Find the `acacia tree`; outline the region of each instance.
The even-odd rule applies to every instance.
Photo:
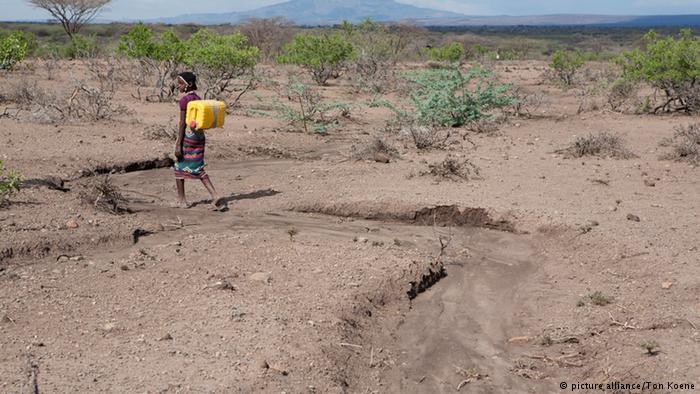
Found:
[[[56,19],[60,22],[68,36],[72,39],[75,34],[86,24],[95,18],[112,0],[28,0],[29,4],[47,11]]]
[[[186,43],[187,51],[184,62],[194,70],[203,86],[204,98],[215,98],[235,92],[239,92],[230,105],[235,105],[242,95],[254,87],[255,83],[254,70],[259,54],[259,48],[249,45],[247,37],[238,31],[228,35],[220,35],[207,29],[201,29],[191,36]],[[242,82],[242,86],[236,86],[236,82]]]
[[[644,36],[644,48],[624,53],[618,61],[623,66],[623,78],[629,81],[645,81],[665,94],[666,102],[655,108],[653,112],[664,111],[675,111],[700,112],[700,36],[695,35],[691,29],[683,29],[678,38],[660,36],[652,30]]]
[[[156,76],[156,93],[160,102],[169,99],[174,93],[167,85],[167,79],[172,78],[175,72],[185,60],[187,45],[175,35],[174,30],[170,29],[163,32],[157,40],[151,29],[140,22],[120,38],[118,51],[130,58],[137,59],[143,67],[153,72]]]
[[[288,43],[284,46],[284,54],[277,58],[278,62],[284,64],[296,64],[309,71],[312,75],[315,82],[319,85],[323,86],[332,75],[337,74],[345,61],[353,59],[356,55],[353,45],[343,36],[337,33],[316,35],[312,34],[299,34],[295,35],[292,42]]]

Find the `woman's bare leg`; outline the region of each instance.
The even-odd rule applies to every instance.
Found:
[[[178,205],[183,207],[187,207],[188,205],[185,194],[184,179],[176,179],[177,197],[177,203]]]
[[[201,180],[203,184],[209,193],[212,199],[212,205],[217,209],[219,209],[222,201],[222,199],[217,192],[212,183],[209,177],[208,177]]]

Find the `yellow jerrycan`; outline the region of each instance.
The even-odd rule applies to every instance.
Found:
[[[186,120],[186,124],[193,129],[199,130],[223,127],[225,116],[225,102],[214,100],[194,100],[187,103]]]

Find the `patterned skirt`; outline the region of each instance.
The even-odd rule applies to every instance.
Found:
[[[205,145],[205,136],[203,132],[194,132],[186,130],[183,143],[183,159],[175,162],[174,169],[175,179],[207,179],[208,177],[204,169],[205,165],[204,159]]]

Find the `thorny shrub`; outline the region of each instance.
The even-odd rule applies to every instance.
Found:
[[[393,89],[396,81],[394,67],[409,41],[405,31],[399,27],[375,22],[368,18],[356,25],[346,21],[339,26],[347,40],[353,45],[356,56],[351,60],[345,61],[349,79],[355,91],[373,93],[386,92]]]
[[[0,206],[6,205],[7,201],[7,197],[19,191],[20,190],[21,176],[16,172],[6,169],[2,160],[0,160]]]
[[[441,69],[439,70],[425,70],[420,72],[407,74],[407,78],[413,85],[413,90],[410,96],[411,109],[418,124],[430,126],[458,127],[487,116],[490,110],[506,107],[513,103],[513,98],[507,94],[510,84],[497,85],[487,79],[491,75],[487,71],[479,69],[473,69],[464,75],[459,69]],[[474,88],[469,86],[474,83]]]
[[[305,83],[292,74],[284,86],[277,86],[279,96],[285,98],[286,102],[276,99],[270,107],[272,111],[277,112],[276,116],[294,125],[298,125],[307,133],[313,132],[320,134],[325,134],[330,126],[337,123],[341,117],[349,117],[350,106],[342,102],[325,102],[317,89]],[[253,111],[267,116],[272,115],[267,111]],[[260,97],[256,98],[260,101],[264,100]]]
[[[92,206],[97,209],[114,214],[124,213],[129,211],[126,206],[127,200],[121,193],[116,185],[114,185],[108,175],[103,176],[96,176],[91,178],[80,193],[80,199],[84,204]]]
[[[270,61],[281,54],[284,43],[289,42],[293,36],[294,24],[282,17],[275,17],[273,18],[251,18],[239,25],[240,31],[248,38],[248,42],[253,46],[259,48],[261,60]]]
[[[357,160],[367,160],[384,161],[389,159],[398,155],[398,151],[383,139],[378,137],[376,137],[368,143],[362,144],[354,144],[351,148],[351,156]]]
[[[113,99],[115,92],[115,85],[107,81],[102,81],[95,86],[76,81],[69,93],[65,91],[59,92],[51,92],[39,87],[35,82],[30,85],[21,84],[9,86],[4,100],[14,103],[23,110],[29,112],[31,120],[44,123],[53,123],[69,119],[97,121],[110,119],[117,114],[123,114],[128,112],[125,107],[113,104]]]
[[[660,145],[665,146],[669,146],[673,148],[672,152],[663,156],[662,159],[688,162],[694,165],[700,165],[700,123],[690,125],[677,127],[672,138],[663,140]]]
[[[418,149],[423,149],[443,146],[452,133],[449,128],[473,125],[480,121],[493,118],[491,112],[496,109],[503,109],[514,104],[516,100],[508,93],[510,85],[498,85],[488,79],[492,74],[482,69],[473,69],[464,75],[458,68],[427,70],[406,74],[411,86],[409,101],[395,105],[385,99],[375,98],[369,103],[370,107],[387,107],[395,113],[395,119],[391,121],[402,134],[412,137]]]
[[[568,157],[577,158],[585,156],[611,157],[618,159],[627,159],[637,157],[625,147],[622,138],[616,135],[606,132],[601,132],[597,134],[590,134],[587,136],[579,136],[569,147],[556,151]]]
[[[440,179],[447,179],[453,181],[466,181],[478,176],[480,171],[478,167],[472,163],[469,159],[465,159],[461,160],[454,156],[448,154],[443,161],[429,164],[428,171],[424,171],[419,175],[431,175]]]
[[[578,71],[585,63],[585,58],[580,52],[574,51],[557,50],[557,51],[553,53],[549,66],[553,71],[555,75],[564,85],[569,86],[573,85],[575,76]]]
[[[144,137],[150,140],[157,140],[174,141],[178,132],[177,121],[174,117],[168,122],[149,126],[144,129]]]

